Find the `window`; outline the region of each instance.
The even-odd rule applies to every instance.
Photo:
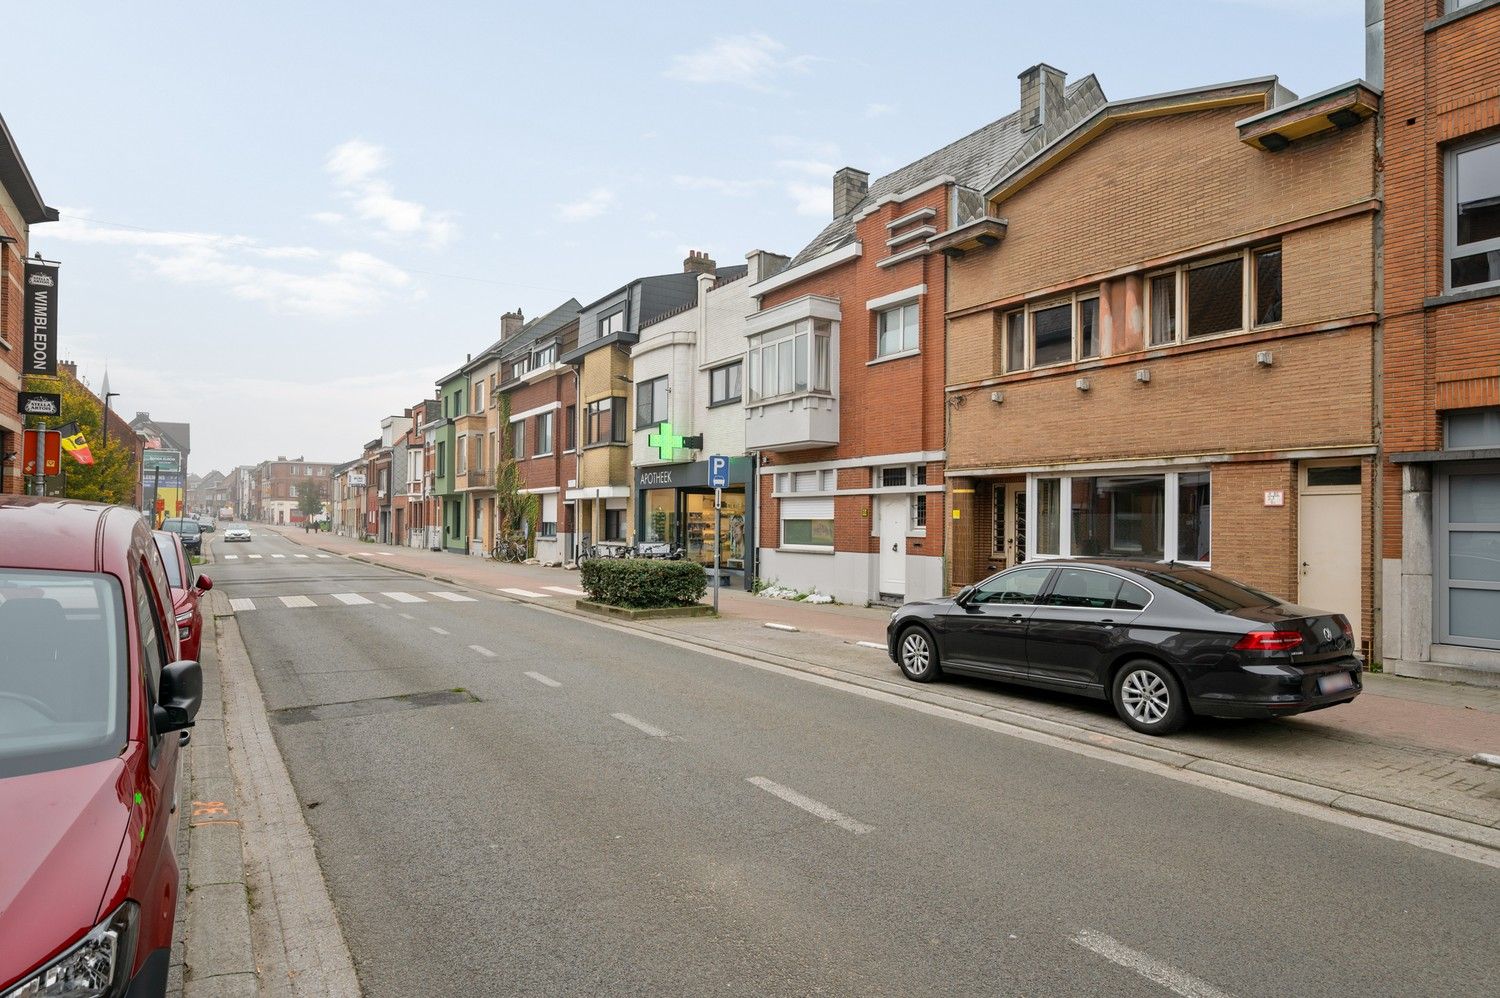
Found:
[[[1482,2],[1482,0],[1445,0],[1445,12],[1455,12]]]
[[[904,488],[907,484],[908,469],[903,466],[881,469],[881,487],[888,488]]]
[[[741,400],[742,361],[737,361],[710,371],[710,405],[717,405]]]
[[[1211,484],[1208,470],[1159,473],[1120,473],[1115,475],[1037,478],[1034,482],[1035,533],[1031,553],[1038,556],[1137,558],[1155,561],[1209,562],[1211,550]],[[1064,496],[1069,504],[1065,512],[1062,506]]]
[[[625,525],[626,509],[605,509],[604,514],[604,540],[611,541],[621,541],[625,539]]]
[[[1067,303],[1031,311],[1032,339],[1032,366],[1042,366],[1071,361],[1073,356],[1072,343],[1072,306]]]
[[[484,383],[482,376],[479,381],[475,383],[472,391],[473,413],[478,414],[482,413],[484,407],[483,403]]]
[[[1434,584],[1438,615],[1438,639],[1444,643],[1478,647],[1500,648],[1500,475],[1494,463],[1465,462],[1434,476],[1434,515],[1437,533],[1434,549]]]
[[[1032,605],[1053,570],[1049,567],[1031,567],[1007,571],[980,584],[969,598],[970,603],[983,604]]]
[[[438,441],[436,451],[436,466],[437,474],[444,475],[447,473],[446,450],[446,442]]]
[[[783,472],[777,474],[775,490],[778,495],[805,492],[834,491],[836,487],[836,473],[832,468],[819,471]]]
[[[1449,192],[1446,209],[1446,248],[1448,287],[1453,290],[1500,285],[1500,140],[1492,138],[1480,144],[1457,149],[1447,155],[1447,188]]]
[[[877,330],[876,357],[882,357],[917,349],[919,325],[918,303],[913,302],[882,311],[877,314]]]
[[[533,369],[540,369],[551,365],[556,362],[557,351],[556,344],[550,344],[536,351],[532,358],[532,365]]]
[[[668,385],[666,375],[639,383],[636,388],[636,429],[651,427],[668,420]]]
[[[626,439],[625,412],[625,398],[613,396],[588,403],[586,413],[587,422],[586,445],[613,443],[624,443]]]
[[[1100,352],[1099,321],[1100,301],[1097,289],[1089,289],[1061,300],[1054,299],[1006,314],[1003,318],[1001,352],[1004,373],[1060,364],[1097,357]]]
[[[1314,465],[1306,468],[1306,483],[1309,488],[1322,487],[1357,486],[1361,484],[1362,470],[1360,463],[1345,465]]]
[[[1123,579],[1101,572],[1072,568],[1060,569],[1056,580],[1047,596],[1041,601],[1042,605],[1086,609],[1108,609],[1113,607]]]
[[[577,428],[576,405],[569,405],[566,409],[566,425],[565,429],[566,451],[571,452],[577,449]]]
[[[545,538],[554,538],[557,534],[558,495],[554,494],[545,494],[540,497],[540,516],[538,536]]]
[[[831,341],[832,323],[826,320],[802,320],[796,323],[762,335],[750,348],[750,394],[752,402],[810,390],[827,392],[831,390]],[[812,372],[812,381],[809,385],[809,367]]]
[[[1023,370],[1026,366],[1025,359],[1026,354],[1025,337],[1025,311],[1016,311],[1005,316],[1005,322],[1003,355],[1005,359],[1004,371],[1010,372]]]
[[[1445,437],[1444,446],[1448,449],[1500,448],[1500,409],[1493,408],[1448,413],[1445,418]]]
[[[607,316],[601,317],[598,322],[599,336],[601,338],[623,332],[625,328],[625,319],[624,310],[623,309]]]
[[[1098,297],[1079,300],[1079,359],[1088,359],[1098,357],[1100,352],[1098,327],[1100,302]]]
[[[464,434],[457,437],[456,448],[458,464],[457,474],[467,474],[467,438]]]
[[[551,455],[553,448],[553,427],[555,413],[547,412],[538,416],[536,420],[536,456]]]
[[[530,357],[526,356],[514,361],[511,365],[511,378],[516,379],[521,378],[530,371]]]
[[[162,616],[155,601],[151,596],[147,573],[143,566],[137,578],[136,586],[139,653],[143,667],[148,702],[147,713],[148,719],[152,718],[150,706],[157,701],[160,688],[160,677],[171,656],[172,645],[168,642]],[[157,733],[152,722],[152,746],[156,744]]]
[[[1237,331],[1282,322],[1282,256],[1279,244],[1240,252],[1232,257],[1191,263],[1149,278],[1149,345],[1168,345],[1190,339]]]
[[[511,431],[513,456],[516,461],[526,460],[526,426],[527,422],[524,418],[511,422]]]
[[[820,498],[788,498],[780,500],[781,534],[781,546],[816,548],[832,550],[834,543],[834,500],[830,497]]]

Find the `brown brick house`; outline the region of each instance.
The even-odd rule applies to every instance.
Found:
[[[1030,156],[1020,151],[983,189],[987,212],[933,240],[949,257],[947,363],[949,586],[962,586],[1017,562],[1072,555],[1173,559],[1203,564],[1279,595],[1347,613],[1363,641],[1372,633],[1373,553],[1369,540],[1374,501],[1376,335],[1376,92],[1356,82],[1300,101],[1267,78],[1106,104]]]
[[[1384,6],[1385,166],[1384,311],[1384,451],[1387,464],[1382,538],[1384,659],[1388,669],[1403,674],[1500,684],[1500,456],[1500,4],[1492,0],[1387,0]]]
[[[869,184],[868,174],[845,167],[833,179],[833,220],[781,270],[749,287],[760,308],[746,320],[745,447],[759,456],[759,571],[762,578],[859,604],[939,595],[943,588],[944,535],[939,521],[945,455],[944,354],[945,263],[930,241],[983,209],[976,191],[1003,163],[1101,106],[1105,97],[1092,75],[1067,86],[1063,73],[1040,64],[1021,74],[1020,109]]]

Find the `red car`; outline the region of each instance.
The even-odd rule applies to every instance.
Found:
[[[205,575],[199,575],[194,582],[190,564],[179,535],[169,531],[153,531],[153,537],[164,564],[172,593],[175,624],[180,645],[179,658],[198,661],[201,644],[202,628],[201,595],[212,588],[212,581]]]
[[[197,662],[180,658],[168,573],[147,524],[137,512],[120,507],[5,494],[0,502],[0,817],[0,996],[158,996],[165,990],[179,882],[174,846],[178,753],[201,703],[201,671]]]

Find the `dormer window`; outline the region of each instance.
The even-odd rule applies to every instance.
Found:
[[[535,351],[532,357],[532,369],[540,369],[551,365],[556,362],[557,352],[556,344],[549,344]]]

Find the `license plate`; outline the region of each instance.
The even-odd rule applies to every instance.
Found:
[[[1347,671],[1327,674],[1318,678],[1318,688],[1320,693],[1326,695],[1341,692],[1353,688],[1354,684],[1352,676]]]

